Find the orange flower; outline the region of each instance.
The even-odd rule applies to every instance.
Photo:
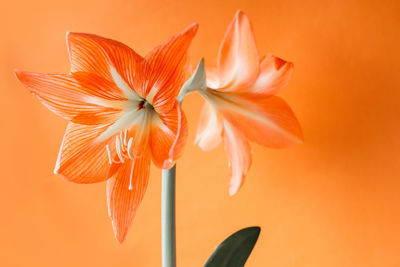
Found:
[[[303,141],[301,128],[293,112],[283,99],[274,95],[288,84],[294,65],[270,54],[261,58],[259,56],[250,22],[247,16],[239,10],[230,25],[220,47],[217,68],[207,72],[207,87],[200,82],[202,74],[196,73],[192,78],[194,88],[207,100],[203,107],[197,132],[196,142],[204,151],[212,150],[223,141],[229,160],[229,164],[231,172],[230,195],[237,193],[251,164],[251,151],[248,140],[270,148],[283,148]]]
[[[187,64],[187,51],[198,27],[194,23],[183,32],[176,35],[163,44],[155,48],[144,58],[122,43],[90,34],[74,33],[67,34],[67,43],[71,64],[71,73],[66,75],[60,74],[42,74],[16,71],[17,78],[50,110],[69,121],[59,154],[54,172],[62,175],[70,181],[78,183],[94,183],[107,180],[107,196],[109,213],[117,240],[123,242],[147,187],[149,175],[150,159],[157,166],[164,169],[171,168],[182,150],[187,138],[187,121],[176,98],[184,81]]]

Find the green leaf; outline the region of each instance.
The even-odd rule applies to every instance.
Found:
[[[260,227],[249,227],[238,231],[230,236],[226,239],[216,248],[214,252],[205,264],[204,267],[243,267],[256,243],[260,233]]]

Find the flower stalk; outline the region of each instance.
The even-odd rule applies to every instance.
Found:
[[[175,219],[175,186],[176,164],[170,169],[166,170],[162,170],[162,224],[162,267],[176,267],[176,258]]]

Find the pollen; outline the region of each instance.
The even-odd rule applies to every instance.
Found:
[[[146,109],[151,110],[155,109],[154,108],[147,100],[143,99],[138,102],[138,106],[137,110]]]
[[[146,101],[144,100],[142,100],[138,102],[138,109],[136,110],[140,110],[145,108],[145,105]]]

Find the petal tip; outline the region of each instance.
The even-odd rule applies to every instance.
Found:
[[[231,185],[229,189],[229,196],[234,196],[238,192],[240,188],[239,186]]]
[[[241,20],[244,19],[249,20],[249,19],[245,13],[240,9],[239,8],[236,12],[235,17],[235,19]]]
[[[165,159],[162,166],[160,167],[164,170],[167,170],[172,168],[175,164],[175,161],[171,158],[170,158],[166,160]]]
[[[25,72],[17,68],[16,68],[13,70],[15,75],[17,79],[21,81],[22,78],[23,80],[24,73]]]
[[[74,37],[75,36],[80,35],[78,32],[68,31],[66,33],[66,38],[67,40]]]
[[[122,245],[122,244],[125,240],[126,239],[127,231],[120,231],[115,228],[114,229],[114,233],[115,237],[118,242],[118,243]]]
[[[128,231],[129,228],[123,227],[117,223],[116,219],[111,215],[111,211],[109,210],[109,216],[111,220],[113,230],[115,238],[118,242],[120,244],[121,244],[125,241]],[[110,209],[110,207],[108,208]]]
[[[33,91],[28,87],[29,83],[33,77],[31,76],[34,76],[34,73],[23,71],[19,69],[14,69],[14,73],[17,79],[30,91]]]
[[[246,14],[240,9],[238,9],[235,14],[236,17],[242,16]]]
[[[193,34],[195,34],[197,31],[199,27],[199,24],[196,22],[195,22],[191,24],[185,29],[184,33],[185,32],[189,32]]]

